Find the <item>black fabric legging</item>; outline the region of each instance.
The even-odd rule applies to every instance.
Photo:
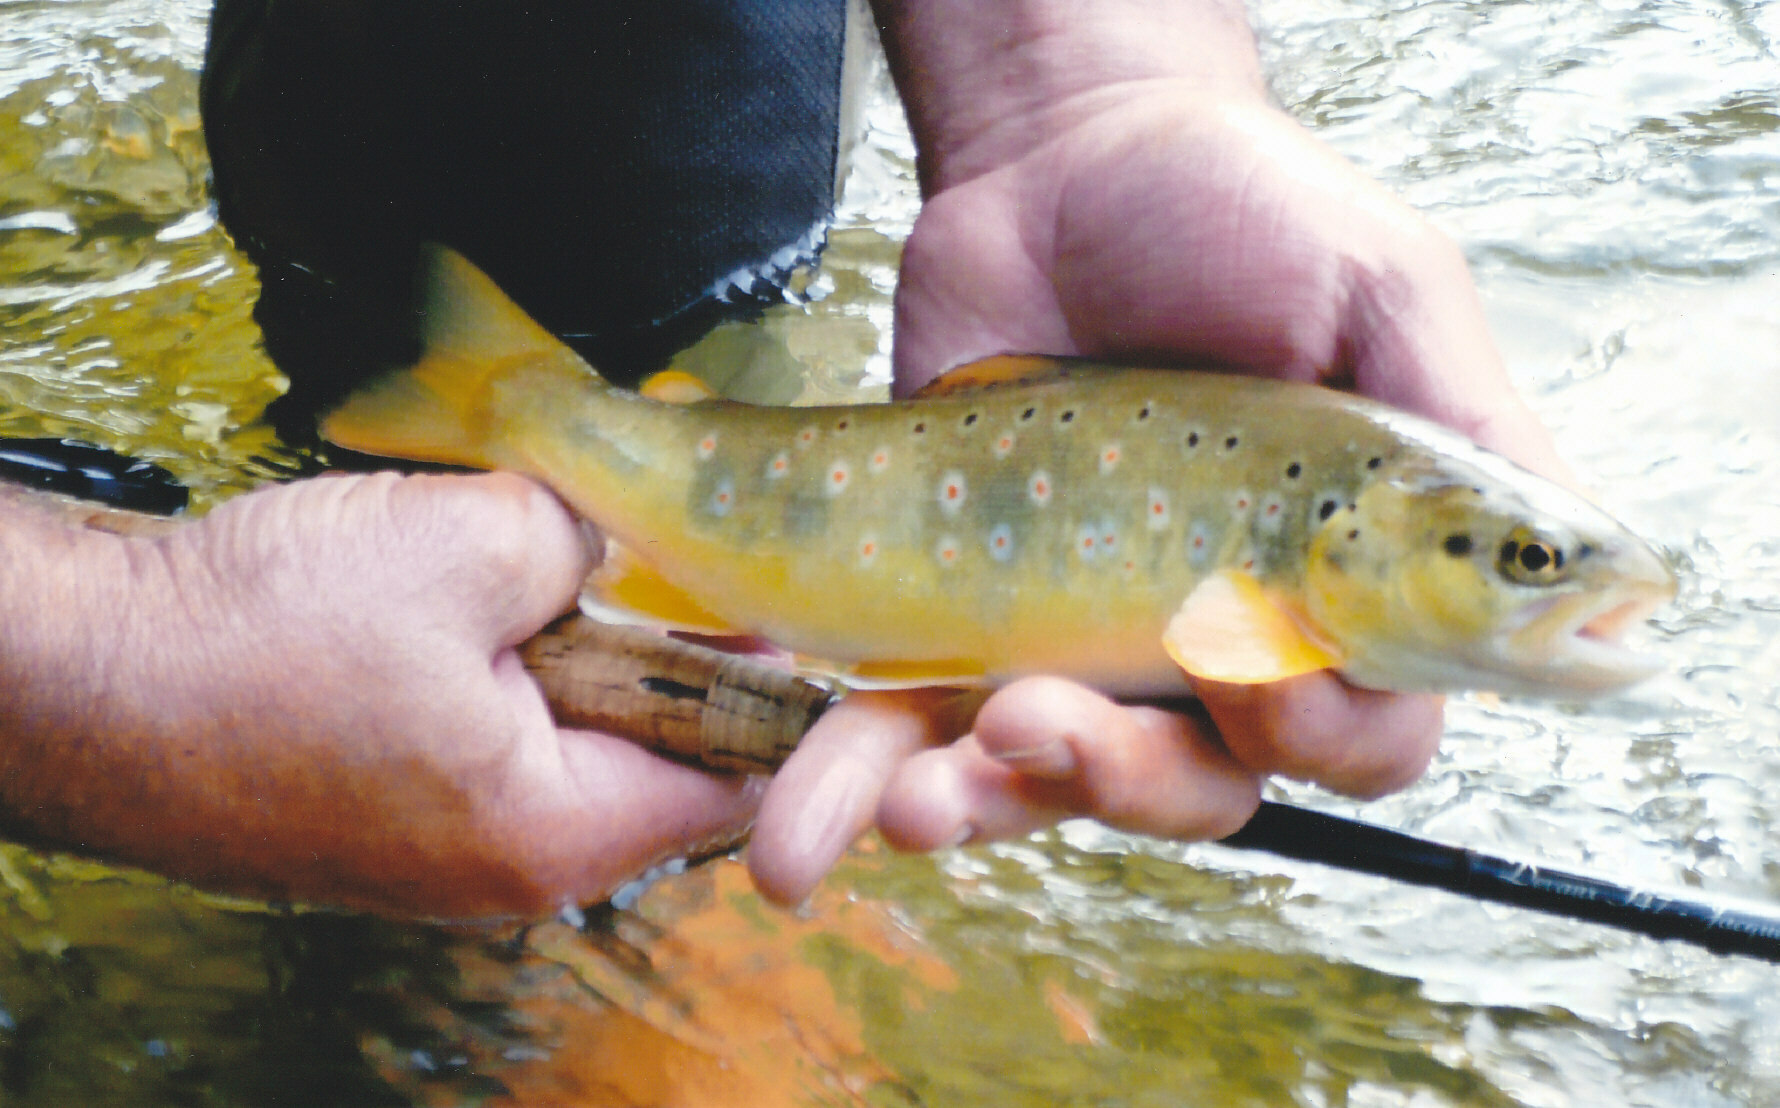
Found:
[[[774,297],[773,280],[818,249],[833,197],[846,0],[217,0],[200,96],[220,218],[261,270],[263,290],[256,314],[272,357],[293,382],[270,416],[290,442],[307,441],[315,415],[377,367],[412,358],[412,276],[418,243],[438,240],[471,257],[531,313],[617,381],[635,381],[723,315]]]

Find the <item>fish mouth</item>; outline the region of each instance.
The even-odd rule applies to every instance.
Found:
[[[1664,565],[1660,574],[1620,581],[1599,591],[1575,593],[1546,600],[1527,613],[1522,632],[1509,636],[1523,647],[1534,647],[1522,656],[1537,659],[1538,674],[1532,678],[1556,689],[1580,692],[1603,692],[1637,683],[1662,669],[1661,660],[1624,642],[1625,636],[1676,595],[1677,583]]]

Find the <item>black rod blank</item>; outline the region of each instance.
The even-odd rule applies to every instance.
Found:
[[[1423,839],[1373,824],[1266,800],[1248,824],[1220,844],[1256,850],[1439,889],[1474,898],[1603,924],[1658,939],[1684,941],[1721,954],[1740,954],[1780,963],[1780,915],[1632,888],[1600,878],[1510,860]]]

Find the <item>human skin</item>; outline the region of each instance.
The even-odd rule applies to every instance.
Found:
[[[1322,673],[1259,689],[1200,686],[1206,714],[1123,707],[1069,682],[1034,678],[996,692],[967,728],[931,693],[856,695],[829,713],[770,784],[699,775],[609,736],[557,728],[511,649],[572,603],[592,547],[566,510],[543,489],[514,476],[321,478],[251,493],[162,538],[127,538],[79,529],[0,498],[0,813],[14,836],[86,850],[217,889],[445,920],[534,915],[599,898],[653,861],[741,830],[759,809],[748,861],[761,891],[781,903],[801,900],[860,832],[876,824],[894,845],[916,849],[1017,833],[1075,814],[1150,833],[1197,839],[1233,831],[1252,813],[1264,777],[1279,772],[1364,796],[1403,786],[1421,773],[1439,737],[1439,701],[1364,692]],[[1228,365],[1343,384],[1432,416],[1539,467],[1553,469],[1549,443],[1507,385],[1461,258],[1437,232],[1267,104],[1242,11],[1229,3],[1150,0],[884,0],[879,15],[917,138],[926,205],[905,252],[897,325],[897,387],[906,390],[951,365],[1005,350]]]
[[[1564,475],[1548,436],[1510,386],[1461,255],[1446,237],[1269,103],[1242,5],[1220,0],[1014,0],[969,4],[940,0],[881,0],[878,15],[916,139],[925,205],[905,250],[896,319],[897,390],[905,394],[948,367],[1004,351],[1074,354],[1142,364],[1207,364],[1346,387],[1424,414],[1551,475]],[[1264,778],[1278,773],[1369,798],[1419,778],[1438,745],[1441,700],[1363,691],[1324,671],[1267,686],[1195,685],[1205,716],[1120,707],[1086,689],[1055,680],[1022,681],[996,693],[964,740],[944,745],[897,718],[894,702],[876,702],[869,715],[821,721],[766,795],[749,858],[758,885],[778,901],[803,897],[857,832],[874,821],[892,845],[913,850],[1021,833],[1080,812],[1128,830],[1194,839],[1234,832],[1253,812]]]

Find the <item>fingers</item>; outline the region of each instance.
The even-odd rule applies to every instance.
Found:
[[[1464,433],[1478,443],[1554,480],[1574,485],[1574,476],[1558,453],[1553,438],[1512,385],[1499,354],[1462,252],[1444,235],[1418,218],[1394,224],[1395,235],[1377,234],[1388,245],[1379,264],[1354,269],[1355,287],[1343,328],[1352,336],[1354,386],[1362,393],[1425,416]]]
[[[919,754],[905,765],[882,796],[877,822],[887,841],[901,849],[924,850],[966,841],[1017,836],[1064,818],[1084,815],[1133,832],[1185,839],[1218,838],[1239,828],[1252,815],[1259,798],[1260,779],[1228,756],[1207,726],[1190,718],[1150,708],[1125,708],[1082,686],[1052,678],[1032,678],[1009,686],[992,697],[979,713],[972,736],[952,746]]]
[[[859,835],[871,826],[885,782],[910,755],[945,736],[945,702],[955,695],[946,690],[919,690],[908,692],[851,694],[819,720],[775,777],[763,801],[749,849],[748,865],[756,886],[767,899],[784,905],[801,902]]]
[[[437,535],[437,572],[453,592],[452,612],[496,646],[513,646],[571,607],[595,559],[589,531],[551,493],[530,480],[507,472],[466,476],[423,475],[405,478],[390,489],[389,515],[397,528]]]
[[[1406,786],[1424,773],[1441,737],[1443,701],[1440,697],[1384,693],[1354,688],[1325,670],[1269,685],[1239,685],[1200,681],[1194,685],[1230,751],[1243,766],[1258,774],[1279,774],[1313,782],[1352,796],[1372,798]]]
[[[560,859],[554,867],[539,867],[539,873],[559,872],[563,891],[548,908],[571,902],[586,903],[608,896],[615,886],[661,861],[727,847],[742,837],[755,817],[766,782],[760,778],[705,773],[659,757],[626,740],[591,732],[562,731],[562,759],[573,787],[559,820],[538,820],[535,812],[515,811],[513,824],[525,838],[522,847],[536,851],[538,857]]]

